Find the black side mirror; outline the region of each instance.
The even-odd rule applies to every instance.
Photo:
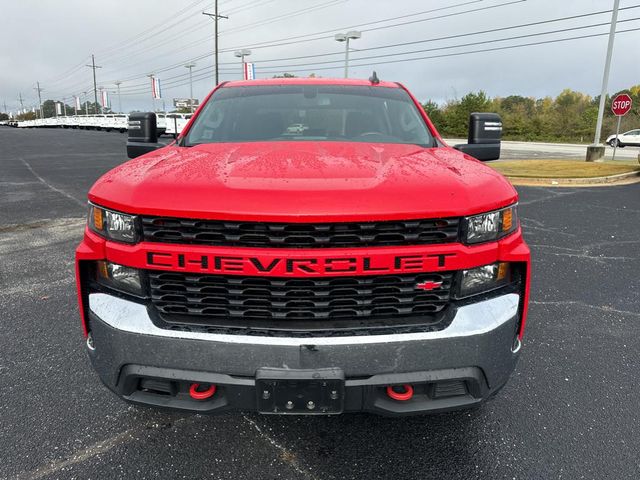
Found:
[[[471,113],[469,121],[468,144],[455,145],[454,148],[475,158],[482,161],[491,160],[496,160],[500,158],[500,152],[502,128],[502,122],[500,116],[494,113]]]
[[[127,152],[128,158],[135,158],[142,155],[163,147],[163,144],[158,143],[156,116],[154,112],[143,112],[141,113],[133,113],[129,115],[128,130]]]

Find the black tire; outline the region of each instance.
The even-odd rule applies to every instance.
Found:
[[[619,140],[615,138],[611,140],[610,139],[609,144],[610,146],[615,148],[617,144],[618,148],[619,147],[621,146]]]

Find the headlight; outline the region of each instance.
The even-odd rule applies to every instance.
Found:
[[[502,262],[492,264],[476,268],[461,271],[460,273],[457,297],[462,298],[470,296],[475,294],[487,292],[507,285],[511,280],[511,268],[510,263]]]
[[[89,210],[88,225],[91,230],[108,239],[128,243],[135,243],[138,239],[135,216],[125,214],[105,209],[94,205],[90,205]]]
[[[137,269],[105,261],[98,261],[96,264],[96,279],[98,283],[114,289],[140,296],[142,296],[142,284],[139,270]]]
[[[470,244],[497,240],[511,233],[517,229],[518,225],[517,209],[515,204],[506,208],[499,210],[465,218],[464,230],[464,242]]]

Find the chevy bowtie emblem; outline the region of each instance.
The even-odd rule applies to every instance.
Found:
[[[425,290],[432,290],[441,287],[442,283],[442,282],[425,281],[425,282],[420,283],[416,284],[416,288],[418,289]]]

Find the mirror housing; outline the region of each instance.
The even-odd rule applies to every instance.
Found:
[[[156,114],[152,112],[138,112],[129,114],[127,150],[127,157],[134,158],[153,151],[165,145],[158,143]]]
[[[496,160],[500,158],[500,153],[502,129],[502,124],[501,117],[495,113],[481,113],[475,112],[470,114],[469,122],[468,143],[456,145],[452,147],[481,161]]]

